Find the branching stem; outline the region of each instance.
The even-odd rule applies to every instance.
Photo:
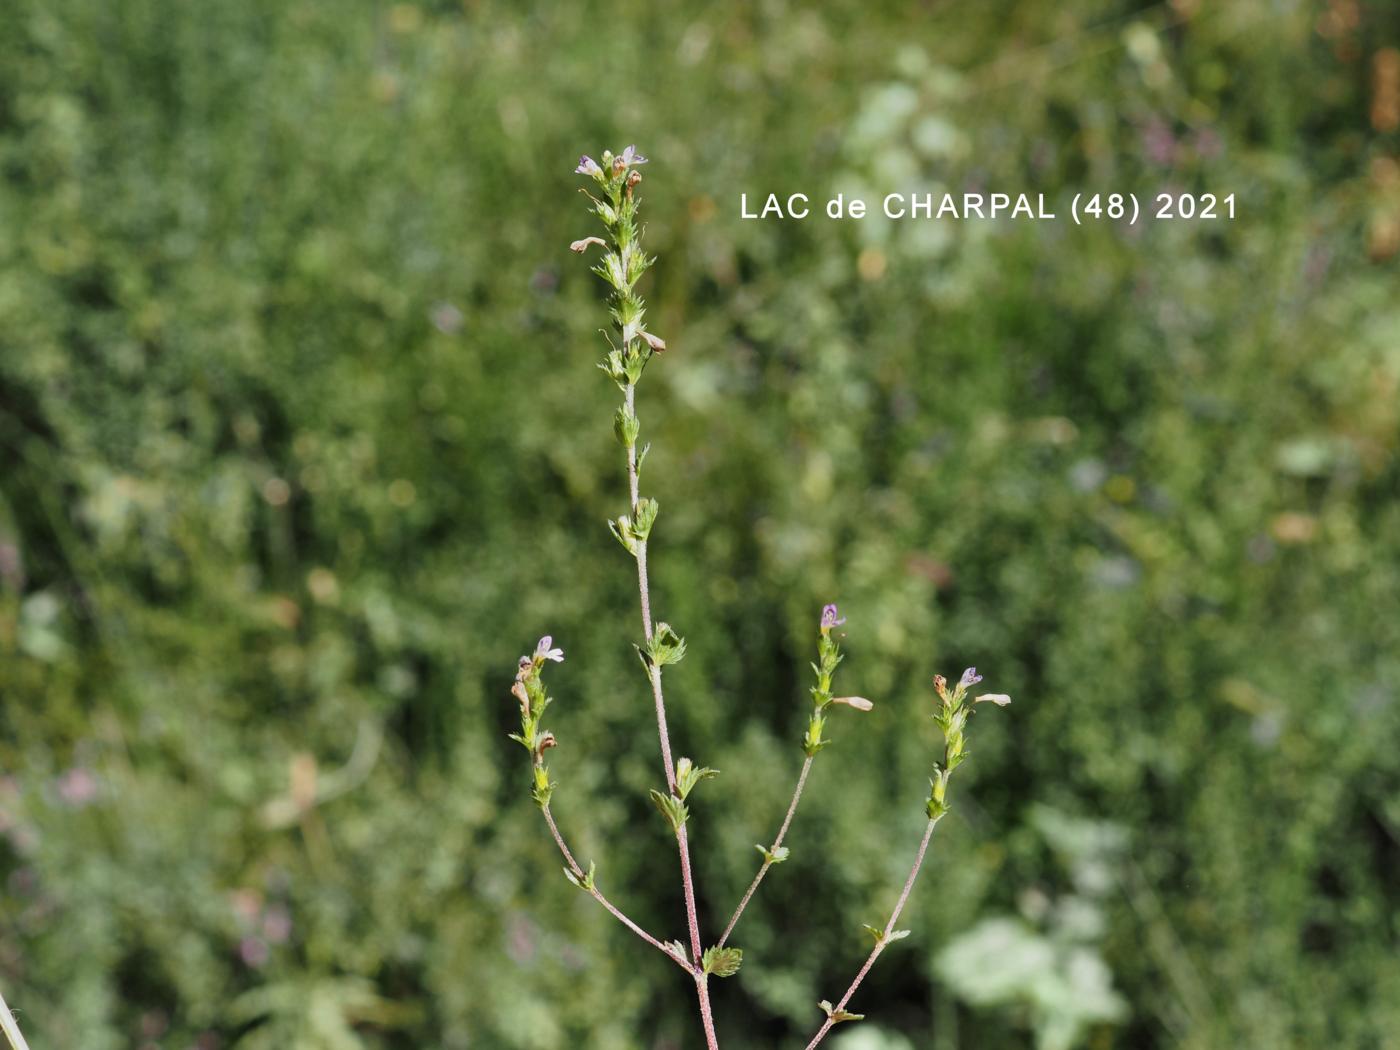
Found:
[[[780,848],[794,816],[803,791],[814,757],[809,755],[805,760],[798,779],[794,793],[779,831],[763,862],[728,923],[723,934],[717,943],[717,947],[724,946],[754,894],[774,862],[770,857]]]
[[[607,899],[594,885],[587,888],[589,893],[620,922],[640,938],[675,961],[690,973],[692,969],[673,956],[659,940],[647,932]],[[554,839],[565,859],[570,870],[581,884],[587,874],[577,861],[567,845],[558,828],[549,805],[544,805],[542,809],[547,824]]]
[[[939,818],[929,819],[912,867],[899,898],[884,929],[883,934],[859,971],[833,1010],[833,1014],[840,1014],[846,1007],[852,997],[888,943],[899,917],[907,902],[924,861],[934,829]],[[838,1021],[829,1016],[805,1049],[814,1050]]]

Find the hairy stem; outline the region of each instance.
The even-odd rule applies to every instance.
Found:
[[[698,1001],[706,1043],[708,1050],[718,1050],[718,1041],[712,1015],[708,992],[708,975],[697,970],[695,977]]]
[[[852,997],[888,943],[900,915],[907,902],[924,861],[938,818],[929,819],[912,867],[899,898],[884,929],[883,934],[859,971],[835,1007],[833,1014],[844,1010]],[[814,1050],[837,1022],[829,1016],[805,1049]]]
[[[29,1050],[28,1045],[17,1024],[2,994],[0,994],[0,1029],[6,1037],[12,1050]]]
[[[625,926],[643,940],[675,961],[689,971],[690,969],[672,955],[659,940],[644,930],[614,905],[595,887],[591,887],[587,890],[598,902]],[[545,819],[553,837],[574,876],[582,882],[586,874],[568,847],[557,826],[549,806],[545,805],[542,809]]]
[[[792,821],[804,788],[814,757],[809,755],[805,760],[798,779],[794,793],[779,831],[769,850],[770,855],[776,852],[781,845]],[[717,943],[717,947],[724,946],[744,911],[773,863],[771,859],[766,857],[729,921],[721,937]]]
[[[709,1050],[717,1050],[718,1044],[711,1015],[706,976],[700,970],[703,953],[686,829],[682,824],[676,833],[693,966],[696,974],[697,996]],[[660,665],[652,664],[649,672],[655,707],[659,738],[668,791],[675,796],[677,788],[662,686]],[[646,538],[637,541],[636,554],[641,611],[645,638],[650,643],[654,632],[650,599]],[[627,468],[631,514],[636,515],[640,499],[637,455],[635,443],[627,445]],[[628,415],[635,415],[635,385],[629,383],[625,389],[625,404]]]

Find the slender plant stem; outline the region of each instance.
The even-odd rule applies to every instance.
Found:
[[[708,992],[708,975],[697,967],[695,977],[698,1000],[707,1047],[711,1050],[718,1050],[718,1041],[712,1015]]]
[[[691,968],[678,959],[656,938],[643,929],[612,903],[594,886],[587,890],[598,902],[625,926],[643,940],[675,961],[689,972],[693,972]],[[582,881],[586,874],[568,847],[554,820],[550,807],[546,804],[543,808],[544,816],[553,837],[574,876]]]
[[[649,673],[656,712],[660,743],[668,790],[674,793],[676,788],[673,759],[663,696],[660,667],[652,665]],[[647,541],[642,539],[637,542],[636,553],[641,611],[645,639],[650,643],[654,632],[650,603],[647,551]],[[636,448],[634,444],[627,447],[627,461],[630,507],[633,516],[637,512],[639,501],[639,478]],[[635,415],[635,385],[626,386],[625,398],[626,410],[629,415]]]
[[[17,1024],[2,994],[0,994],[0,1029],[6,1037],[12,1050],[29,1050],[28,1045]]]
[[[913,864],[902,891],[879,940],[861,968],[835,1007],[833,1013],[839,1013],[844,1010],[852,997],[886,946],[902,911],[906,904],[924,861],[938,818],[929,820]],[[837,1022],[829,1016],[805,1050],[814,1050]]]
[[[706,975],[700,970],[703,952],[700,936],[696,898],[686,830],[683,824],[676,833],[693,966],[696,977],[697,996],[709,1050],[719,1050],[712,1020]],[[649,676],[651,681],[664,769],[668,791],[674,796],[677,789],[661,679],[661,667],[652,663]],[[645,638],[650,643],[654,632],[650,599],[646,539],[639,539],[636,548],[640,604]],[[637,455],[635,442],[627,446],[627,464],[629,495],[632,514],[636,515],[640,499]],[[627,415],[635,415],[635,385],[629,383],[624,391]]]
[[[798,779],[794,793],[779,831],[769,850],[770,855],[779,849],[792,821],[804,788],[814,757],[809,755],[805,760]],[[772,864],[774,862],[766,857],[728,923],[721,937],[717,943],[717,947],[723,947]]]

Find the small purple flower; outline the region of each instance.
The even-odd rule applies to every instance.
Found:
[[[839,611],[837,605],[833,603],[824,606],[821,616],[820,626],[823,631],[829,631],[833,626],[843,625],[847,620],[843,617],[839,617]]]
[[[574,173],[590,175],[596,178],[603,174],[602,168],[590,157],[586,155],[582,155],[576,168]]]
[[[961,688],[965,689],[982,681],[982,676],[976,673],[976,667],[969,667],[962,674],[959,684]]]
[[[562,649],[554,648],[552,636],[546,635],[539,640],[535,652],[536,658],[558,662],[563,662],[564,656]]]
[[[623,151],[619,158],[625,166],[629,167],[644,164],[648,162],[646,158],[637,153],[635,145],[629,145]]]

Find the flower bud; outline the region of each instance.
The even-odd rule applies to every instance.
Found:
[[[974,703],[990,702],[998,706],[1006,706],[1012,701],[1008,694],[983,694],[974,697]]]
[[[625,407],[618,410],[614,419],[614,433],[620,443],[625,447],[629,448],[634,445],[639,432],[639,422],[635,414],[629,413]]]
[[[570,250],[577,253],[583,253],[590,245],[595,244],[606,247],[606,243],[602,238],[595,236],[590,236],[582,239],[571,242]]]

